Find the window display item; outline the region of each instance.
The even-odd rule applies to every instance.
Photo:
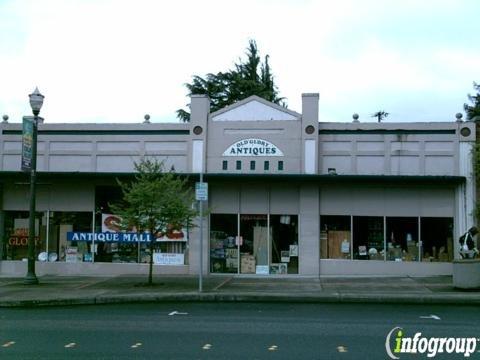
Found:
[[[58,260],[58,256],[57,253],[53,252],[51,253],[49,253],[48,257],[48,261],[50,262],[54,262]]]
[[[290,254],[288,255],[292,257],[294,256],[298,256],[298,245],[290,245],[289,248]]]
[[[38,260],[43,262],[47,261],[48,257],[48,256],[47,252],[41,252],[38,256]]]
[[[246,273],[252,274],[256,273],[255,272],[255,268],[256,264],[254,256],[249,254],[242,254],[241,257],[241,273],[248,274]]]
[[[290,252],[288,251],[281,251],[281,261],[285,263],[286,263],[290,262]]]

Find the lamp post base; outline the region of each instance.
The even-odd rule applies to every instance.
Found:
[[[35,285],[39,283],[38,279],[34,273],[27,273],[27,274],[24,279],[23,283],[27,285]]]

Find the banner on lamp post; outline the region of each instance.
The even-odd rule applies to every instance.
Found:
[[[34,127],[35,126],[33,117],[29,117],[25,116],[24,118],[23,116],[22,145],[21,170],[24,171],[31,171],[32,167],[33,141]]]

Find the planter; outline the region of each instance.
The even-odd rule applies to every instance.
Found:
[[[458,260],[453,260],[453,284],[455,288],[464,289],[480,289],[480,259],[462,259]]]

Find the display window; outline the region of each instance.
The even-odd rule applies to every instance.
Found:
[[[360,260],[385,260],[384,218],[382,217],[354,216],[353,219],[353,258]]]
[[[268,274],[297,274],[299,266],[298,256],[299,252],[298,241],[298,215],[239,214],[210,214],[210,272],[215,273]]]
[[[139,235],[138,236],[138,241],[96,241],[95,246],[96,251],[95,258],[95,262],[130,263],[149,263],[150,259],[150,243],[141,239],[145,235],[137,234],[137,229],[132,228],[125,232]],[[179,228],[173,225],[168,227],[165,233],[159,234],[157,238],[153,240],[153,263],[156,265],[183,265],[188,264],[188,247],[189,229]],[[110,205],[117,204],[121,201],[123,196],[120,188],[112,186],[97,186],[95,200],[96,211],[95,222],[95,232],[104,234],[124,232],[119,226],[121,220],[117,215],[113,214]]]
[[[351,220],[351,216],[334,216],[326,215],[320,217],[321,230],[320,235],[320,254],[322,259],[351,259],[352,251]]]
[[[238,231],[238,214],[212,214],[210,217],[210,271],[213,273],[237,273],[239,265],[238,262],[238,247],[236,242]]]
[[[449,262],[453,260],[453,218],[421,217],[420,222],[422,247],[421,248],[421,260],[428,262]]]
[[[92,232],[92,212],[70,212],[48,211],[49,220],[48,241],[46,246],[49,261],[56,261],[54,260],[69,262],[90,262],[93,260],[92,253],[92,247],[90,243],[82,241],[67,241],[67,233],[72,231],[81,232]]]
[[[5,229],[3,238],[4,240],[2,256],[4,260],[22,260],[27,259],[28,255],[29,220],[29,212],[25,211],[4,211],[5,221]],[[37,212],[35,215],[35,259],[38,259],[39,255],[45,251],[46,243],[47,219],[46,212]]]
[[[419,231],[419,221],[417,217],[386,217],[386,224],[387,260],[392,261],[418,261],[420,253],[418,233]]]
[[[271,215],[270,217],[271,239],[271,256],[270,273],[283,274],[298,274],[298,267],[299,263],[298,258],[298,215]]]

